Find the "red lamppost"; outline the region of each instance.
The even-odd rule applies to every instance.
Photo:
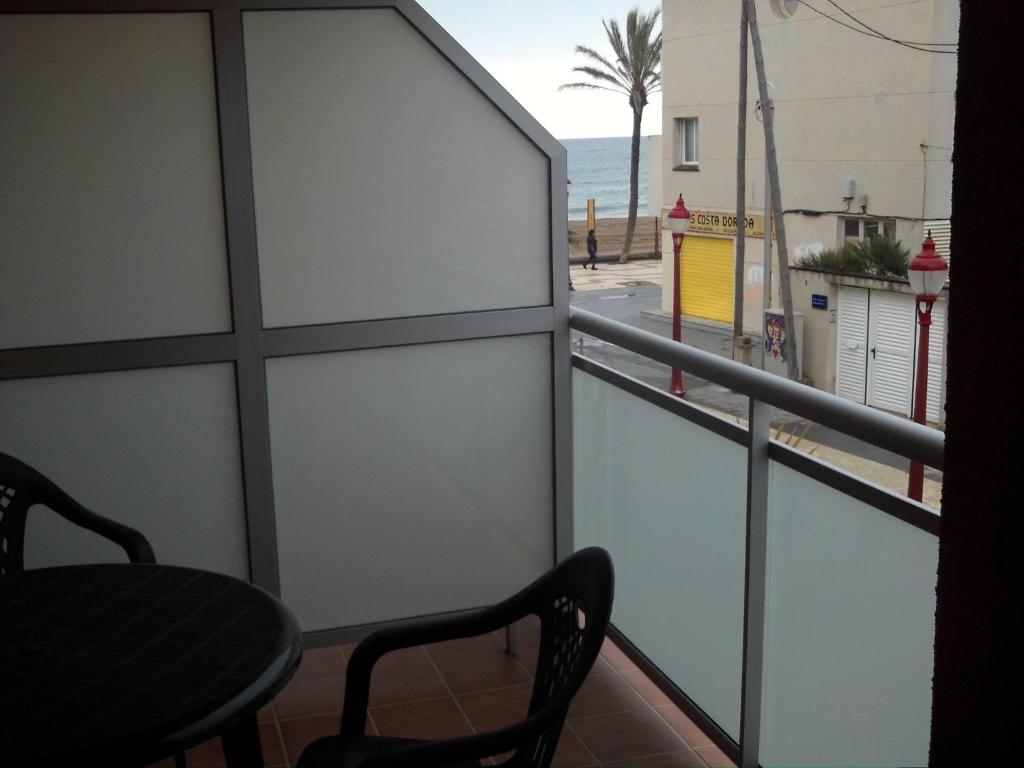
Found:
[[[931,315],[932,307],[945,283],[948,269],[946,261],[936,253],[934,242],[929,231],[919,254],[911,260],[908,270],[909,280],[916,299],[917,316],[920,327],[916,378],[914,394],[913,413],[914,422],[926,424],[927,394],[927,377]],[[907,496],[918,501],[922,501],[923,485],[923,464],[916,460],[911,460]]]
[[[691,218],[690,212],[686,209],[682,196],[679,195],[677,202],[667,216],[669,228],[672,234],[674,257],[673,300],[672,330],[673,334],[673,341],[681,342],[681,304],[680,281],[680,253],[684,236],[689,227]],[[670,393],[684,398],[686,394],[682,381],[680,368],[672,367]]]

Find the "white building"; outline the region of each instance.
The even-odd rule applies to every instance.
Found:
[[[847,240],[882,236],[897,240],[915,254],[928,228],[934,228],[941,245],[947,242],[950,207],[956,55],[923,51],[876,36],[867,29],[910,43],[956,43],[959,15],[957,0],[919,0],[896,5],[878,0],[841,0],[842,11],[824,0],[803,3],[756,0],[768,80],[772,84],[776,141],[790,264],[809,248],[838,246]],[[681,193],[695,215],[682,257],[682,310],[687,319],[730,327],[733,321],[735,244],[739,3],[666,0],[663,4],[663,84],[662,201],[670,206]],[[905,284],[795,271],[791,274],[795,309],[805,317],[803,374],[822,389],[897,412],[909,413],[914,347],[913,301]],[[759,120],[757,77],[751,50],[748,74],[744,328],[757,337],[762,334],[765,177],[763,126]],[[941,421],[944,300],[936,305],[930,416]],[[665,259],[663,310],[671,311],[671,259]],[[772,305],[780,306],[777,274],[772,281]],[[667,232],[663,253],[672,254]],[[884,333],[893,326],[902,330],[895,335]]]

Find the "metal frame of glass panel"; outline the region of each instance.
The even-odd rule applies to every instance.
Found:
[[[251,581],[277,594],[280,590],[268,420],[265,360],[270,357],[548,332],[551,336],[554,543],[552,562],[571,553],[571,363],[569,354],[566,168],[566,150],[419,6],[408,0],[105,0],[43,0],[29,4],[0,0],[0,14],[208,12],[213,44],[233,330],[223,333],[0,350],[0,380],[231,361],[235,366]],[[548,159],[550,287],[551,303],[542,306],[265,330],[262,322],[243,39],[243,12],[262,9],[289,10],[391,8],[399,13]],[[369,628],[317,633],[316,645],[364,634]]]
[[[673,414],[748,447],[746,560],[740,740],[736,743],[694,701],[642,655],[618,629],[613,633],[631,656],[642,660],[644,671],[701,727],[730,758],[744,768],[758,767],[760,753],[767,574],[769,463],[773,460],[871,506],[883,513],[938,537],[940,516],[915,501],[900,497],[771,439],[768,403],[938,469],[943,465],[944,435],[938,431],[735,362],[576,308],[570,313],[570,327],[746,395],[750,398],[749,430],[729,423],[695,406],[574,353],[573,366]]]

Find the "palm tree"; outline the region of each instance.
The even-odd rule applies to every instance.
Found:
[[[630,194],[626,232],[620,262],[628,262],[636,221],[638,202],[639,149],[642,112],[648,101],[648,95],[660,90],[661,83],[659,70],[662,39],[661,30],[654,34],[654,27],[660,15],[660,8],[645,14],[635,7],[627,15],[625,41],[617,21],[603,19],[602,23],[615,56],[614,62],[590,48],[577,44],[575,51],[589,60],[592,64],[572,67],[572,71],[589,76],[593,82],[585,81],[563,84],[558,89],[592,89],[612,91],[626,95],[633,114],[633,125],[630,164]]]

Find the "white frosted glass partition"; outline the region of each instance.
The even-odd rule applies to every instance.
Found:
[[[244,13],[244,37],[264,325],[270,327],[373,319],[550,304],[551,297],[549,160],[407,21],[391,8],[252,12]]]
[[[775,462],[770,469],[769,541],[761,764],[767,766],[855,765],[860,766],[925,765],[928,761],[938,538]]]
[[[737,739],[739,729],[743,622],[746,452],[741,446],[586,373],[573,370],[574,547],[578,549],[592,544],[607,548],[613,557],[617,579],[612,621],[634,644],[728,733]]]
[[[549,336],[539,335],[465,341],[272,359],[267,364],[274,488],[282,594],[306,632],[481,606],[508,596],[550,567],[553,561],[552,408]]]
[[[247,537],[244,513],[234,373],[229,363],[16,380],[0,382],[0,449],[38,469],[91,510],[138,529],[150,542],[160,563],[199,567],[248,579]],[[26,534],[26,568],[58,564],[126,560],[125,551],[93,534],[76,528],[42,506],[30,510]]]
[[[227,331],[231,328],[210,23],[207,13],[65,15],[0,15],[0,344],[4,348]]]

